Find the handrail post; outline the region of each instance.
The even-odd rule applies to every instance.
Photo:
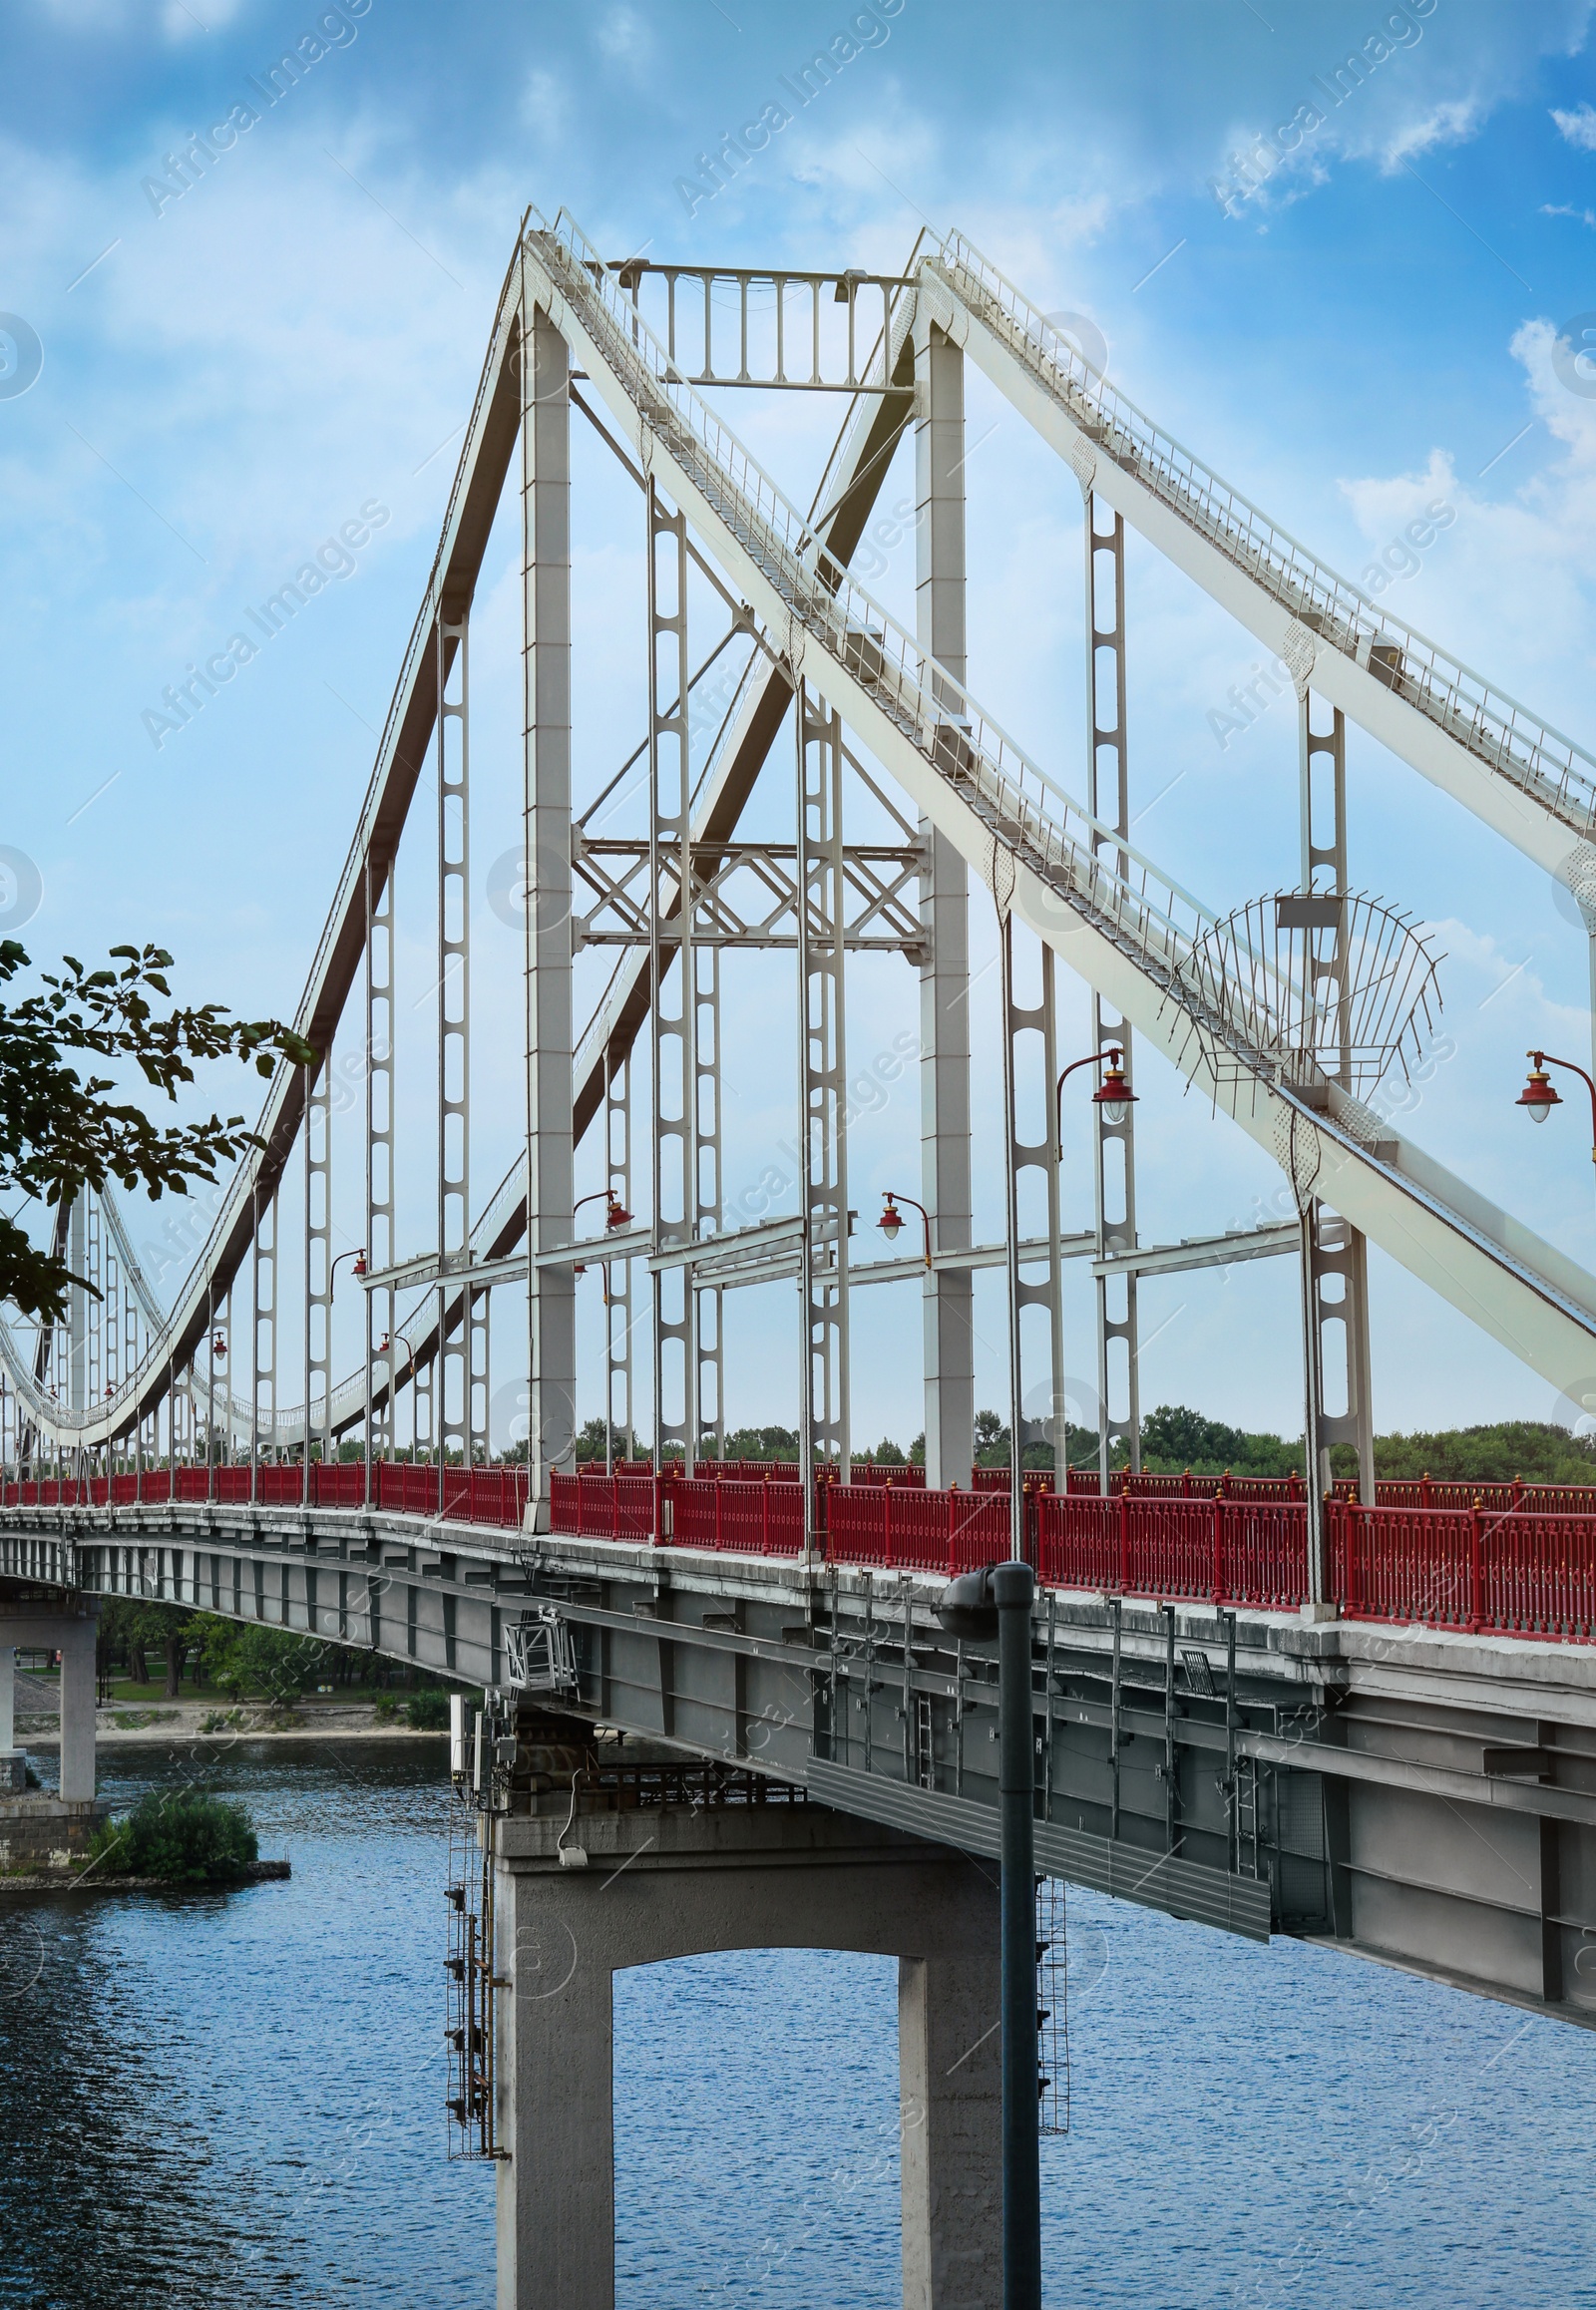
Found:
[[[1470,1633],[1477,1633],[1482,1626],[1483,1580],[1481,1499],[1476,1493],[1470,1507],[1469,1560],[1469,1608],[1467,1624]]]
[[[1213,1600],[1216,1606],[1221,1603],[1224,1593],[1223,1568],[1223,1555],[1224,1503],[1217,1494],[1213,1503],[1212,1532],[1213,1554]]]
[[[1118,1495],[1118,1529],[1119,1583],[1121,1594],[1127,1594],[1129,1587],[1128,1554],[1128,1497],[1122,1485]]]

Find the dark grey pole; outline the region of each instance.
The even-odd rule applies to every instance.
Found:
[[[999,1673],[999,1754],[1003,2175],[1003,2310],[1040,2310],[1038,2116],[1033,1789],[1034,1782],[1031,1648],[1032,1569],[1022,1561],[1006,1561],[995,1567],[992,1578],[998,1619]]]

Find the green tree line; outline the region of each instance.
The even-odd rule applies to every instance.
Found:
[[[1447,1430],[1389,1433],[1375,1437],[1376,1476],[1395,1479],[1431,1477],[1461,1481],[1509,1481],[1520,1477],[1527,1483],[1596,1483],[1596,1442],[1548,1421],[1512,1420]],[[1243,1429],[1182,1405],[1161,1404],[1142,1419],[1140,1464],[1148,1472],[1281,1477],[1305,1469],[1305,1440]],[[726,1459],[798,1460],[798,1430],[767,1425],[741,1427],[725,1436]],[[976,1465],[995,1468],[1010,1464],[1010,1430],[996,1409],[979,1410],[975,1422]],[[889,1437],[854,1455],[887,1465],[924,1463],[926,1439],[921,1434],[905,1449]],[[1067,1459],[1073,1467],[1097,1466],[1096,1431],[1072,1426],[1067,1431]],[[578,1434],[577,1459],[601,1462],[605,1453],[602,1418],[592,1418]],[[631,1433],[614,1438],[614,1458],[648,1458],[648,1445]],[[1051,1469],[1051,1445],[1031,1441],[1023,1447],[1024,1466]],[[1332,1448],[1333,1471],[1339,1476],[1356,1475],[1356,1456],[1349,1445]],[[1125,1465],[1125,1449],[1116,1444],[1112,1464]],[[701,1456],[713,1456],[713,1444],[706,1438]]]

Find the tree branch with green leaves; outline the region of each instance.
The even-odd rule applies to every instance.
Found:
[[[81,1076],[69,1053],[106,1061],[132,1060],[152,1088],[175,1102],[182,1086],[194,1082],[196,1063],[229,1057],[249,1064],[268,1080],[280,1058],[305,1066],[318,1055],[302,1037],[279,1021],[234,1019],[223,1005],[173,1006],[168,976],[174,958],[156,946],[111,948],[110,965],[88,970],[76,957],[65,957],[61,974],[41,973],[41,991],[0,1003],[0,1193],[18,1190],[55,1208],[114,1181],[128,1192],[187,1194],[191,1179],[214,1184],[218,1168],[263,1143],[238,1115],[159,1128],[136,1103],[112,1098],[117,1078],[91,1071]],[[64,1320],[71,1285],[81,1282],[58,1250],[40,1250],[14,1219],[0,1216],[0,1299],[47,1324]],[[17,941],[0,941],[0,986],[8,985],[31,961]]]

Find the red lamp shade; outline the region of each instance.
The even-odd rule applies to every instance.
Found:
[[[353,1275],[357,1278],[364,1278],[368,1273],[366,1253],[363,1247],[357,1252],[352,1268]]]
[[[1123,1073],[1122,1054],[1117,1048],[1108,1052],[1108,1062],[1099,1086],[1092,1096],[1092,1102],[1102,1110],[1105,1120],[1115,1126],[1124,1122],[1129,1105],[1136,1099]]]
[[[886,1207],[878,1221],[878,1227],[890,1244],[895,1242],[903,1227],[903,1218],[890,1194],[886,1200]]]
[[[218,1331],[212,1338],[211,1347],[211,1354],[215,1360],[225,1360],[227,1352],[226,1341]]]
[[[632,1216],[620,1201],[610,1191],[605,1222],[606,1229],[614,1230],[631,1224]]]
[[[1539,1123],[1544,1121],[1553,1106],[1563,1103],[1543,1067],[1532,1066],[1526,1083],[1515,1103],[1528,1112],[1532,1121]]]

